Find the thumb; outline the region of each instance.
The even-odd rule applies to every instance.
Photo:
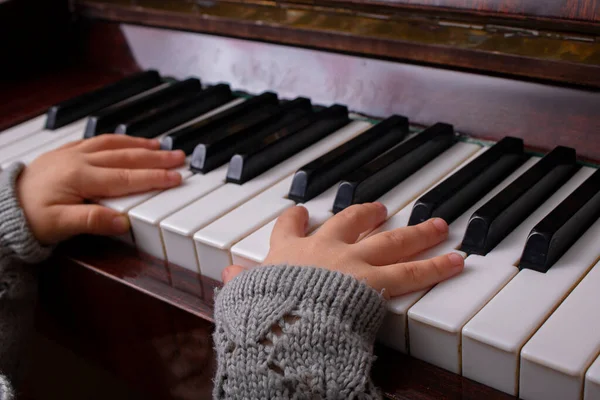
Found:
[[[222,273],[222,279],[225,285],[226,284],[232,280],[242,272],[246,269],[238,265],[232,265],[225,268]]]
[[[72,205],[61,207],[57,225],[60,229],[59,235],[63,239],[77,235],[82,234],[104,235],[108,236],[113,235],[121,235],[128,232],[130,225],[128,218],[124,215],[116,211],[100,205],[92,204],[87,204],[83,205]]]

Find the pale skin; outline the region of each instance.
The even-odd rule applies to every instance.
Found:
[[[411,257],[440,243],[446,239],[448,234],[448,226],[444,220],[437,218],[409,227],[369,234],[385,221],[387,214],[385,206],[379,203],[369,203],[349,207],[328,220],[316,233],[307,236],[308,212],[303,206],[297,206],[289,209],[277,219],[270,241],[271,248],[262,265],[309,265],[342,272],[364,281],[388,299],[432,286],[461,272],[464,266],[464,258],[456,253],[447,254],[421,261],[407,261]],[[240,266],[234,265],[226,268],[221,276],[226,284],[245,270]]]
[[[129,230],[128,218],[116,211],[97,204],[91,204],[90,200],[128,195],[159,189],[166,189],[179,185],[182,179],[179,173],[170,170],[183,165],[186,155],[180,151],[161,151],[159,141],[120,135],[107,134],[90,139],[73,142],[42,155],[27,166],[17,180],[17,189],[20,203],[32,232],[39,242],[45,245],[52,245],[79,234],[112,235],[121,235]]]
[[[182,151],[163,151],[156,140],[109,134],[68,144],[41,156],[25,168],[17,182],[18,197],[32,233],[43,245],[53,245],[79,234],[120,235],[129,231],[128,217],[118,212],[90,201],[99,199],[122,196],[178,186],[182,180],[181,175],[171,169],[184,165],[185,155]],[[307,235],[308,213],[304,206],[291,207],[278,218],[271,239],[270,251],[263,264],[309,265],[342,272],[364,281],[387,298],[426,288],[460,273],[465,265],[461,255],[449,254],[422,261],[408,261],[411,257],[444,241],[448,234],[448,225],[442,219],[433,219],[416,226],[397,229],[392,231],[369,234],[386,220],[387,209],[379,202],[351,206],[330,219],[314,235]],[[223,282],[228,283],[244,270],[241,266],[232,265],[223,271]]]

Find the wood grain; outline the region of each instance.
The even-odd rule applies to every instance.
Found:
[[[414,8],[419,7],[424,7],[439,10],[456,10],[465,12],[520,16],[554,18],[567,20],[600,21],[600,2],[596,0],[552,0],[540,1],[518,0],[371,0],[356,0],[352,1],[344,0],[331,0],[342,6],[352,3]]]
[[[86,357],[95,359],[135,386],[145,387],[140,376],[152,376],[151,390],[171,393],[184,391],[185,395],[167,395],[166,399],[191,399],[200,394],[178,379],[180,367],[191,375],[184,375],[205,390],[205,378],[213,372],[214,360],[210,359],[206,343],[212,330],[200,322],[212,320],[212,306],[213,290],[221,284],[174,265],[170,265],[142,254],[122,243],[107,238],[81,237],[65,243],[44,271],[43,280],[45,288],[40,303],[44,305],[44,314],[48,319],[42,329],[48,330],[55,325],[71,333],[49,333],[52,338],[68,344],[74,340]],[[376,346],[378,359],[372,372],[373,379],[389,399],[418,400],[473,399],[506,400],[514,398],[505,394],[382,346]],[[165,333],[174,325],[184,330]],[[176,345],[171,336],[180,337],[181,343]],[[138,342],[131,348],[131,343],[137,334]],[[175,352],[179,358],[174,362],[170,358]],[[171,316],[166,321],[162,320],[163,314]]]
[[[174,265],[167,264],[138,252],[133,248],[110,239],[91,237],[79,237],[61,245],[54,256],[42,269],[38,329],[40,333],[111,372],[139,390],[148,398],[187,399],[209,397],[214,366],[214,355],[211,342],[212,322],[212,299],[217,283]],[[591,92],[538,86],[540,97],[517,105],[529,108],[528,121],[511,121],[539,128],[523,131],[521,135],[530,146],[545,148],[557,142],[566,143],[578,149],[582,153],[600,161],[600,143],[598,139],[597,96]],[[377,347],[378,360],[373,371],[374,379],[390,399],[507,399],[511,397],[438,368],[402,355],[384,347]],[[92,69],[90,65],[36,76],[29,81],[14,82],[6,91],[0,91],[0,126],[5,127],[33,115],[54,102],[99,86],[119,76],[121,72]],[[489,87],[488,100],[478,99],[478,109],[473,109],[473,100],[467,96],[451,96],[469,89],[464,87],[456,88],[453,79],[448,79],[446,88],[439,86],[439,106],[452,107],[452,112],[458,117],[480,113],[499,114],[493,121],[472,117],[473,137],[487,136],[478,133],[478,126],[485,133],[489,124],[502,124],[516,117],[507,112],[522,95],[532,88],[518,82],[502,87]],[[432,96],[428,91],[414,91],[412,98],[403,99],[417,107]],[[552,126],[566,118],[573,127],[568,130]],[[103,35],[96,35],[93,43],[102,43]],[[115,38],[105,37],[106,43],[114,43]],[[15,99],[22,99],[18,103],[8,104]],[[482,77],[472,75],[474,81]]]
[[[400,13],[396,10],[387,8],[362,11],[337,7],[294,5],[265,2],[259,4],[231,2],[214,2],[198,4],[183,1],[163,2],[151,0],[77,0],[75,9],[82,17],[87,18],[207,33],[366,56],[473,71],[595,87],[600,89],[600,41],[596,40],[598,27],[590,27],[588,32],[566,29],[563,21],[546,31],[527,19],[519,19],[519,26],[508,20],[502,27],[483,17],[457,20],[439,13]]]

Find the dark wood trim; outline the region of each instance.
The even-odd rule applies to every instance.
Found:
[[[222,1],[203,6],[186,2],[164,2],[140,1],[133,3],[123,0],[80,0],[76,2],[76,13],[86,18],[170,28],[340,52],[437,66],[577,85],[587,85],[600,89],[600,42],[590,35],[577,34],[582,40],[568,39],[568,34],[520,29],[508,31],[501,27],[491,27],[480,21],[465,25],[464,21],[458,24],[427,15],[375,14],[354,13],[336,8],[308,7],[288,5],[284,7],[265,2],[258,4]],[[509,41],[505,34],[512,36]]]
[[[593,22],[600,21],[600,3],[594,0],[550,0],[542,2],[534,2],[526,0],[481,0],[477,1],[457,0],[325,0],[324,3],[330,3],[342,7],[347,7],[351,5],[365,7],[376,7],[402,9],[425,10],[437,13],[444,12],[450,12],[509,19],[522,18],[538,20],[562,20],[566,22]],[[291,3],[310,4],[313,0],[287,0]]]
[[[65,243],[43,270],[43,288],[40,302],[43,306],[39,329],[54,340],[69,346],[99,363],[137,387],[172,394],[178,386],[190,387],[174,377],[180,364],[191,370],[186,379],[202,383],[201,388],[206,391],[206,377],[213,373],[214,363],[212,348],[206,344],[212,331],[212,325],[206,325],[212,318],[213,289],[221,284],[174,265],[168,264],[140,253],[128,245],[107,238],[81,237]],[[375,349],[378,359],[372,373],[374,380],[388,398],[412,400],[471,399],[507,400],[513,397],[379,345]],[[141,335],[133,348],[125,351],[124,347],[130,346],[136,335]],[[195,398],[169,395],[165,399]],[[138,381],[142,375],[153,379]],[[181,344],[174,341],[180,335]],[[153,340],[154,348],[148,347]]]
[[[175,265],[171,265],[137,252],[134,248],[107,238],[79,237],[61,245],[54,256],[41,270],[40,307],[38,327],[40,333],[110,371],[143,392],[149,393],[147,398],[192,399],[210,393],[210,381],[214,368],[214,357],[210,335],[212,331],[212,300],[216,283]],[[600,142],[596,136],[599,129],[597,93],[550,88],[543,96],[529,104],[531,119],[527,124],[540,126],[540,130],[521,134],[528,144],[546,148],[559,142],[571,145],[583,154],[600,159]],[[378,361],[373,372],[376,382],[391,399],[506,399],[510,397],[484,386],[382,347],[377,347]],[[16,82],[5,91],[0,91],[0,126],[5,127],[33,115],[57,101],[85,91],[121,76],[121,72],[92,69],[87,66],[43,75],[29,81]],[[514,91],[500,92],[498,87],[490,88],[489,99],[497,99],[489,104],[481,101],[480,108],[497,107],[498,117],[492,121],[479,121],[483,130],[485,123],[501,124],[515,116],[504,112],[520,93],[517,81]],[[478,111],[462,97],[448,97],[445,102],[453,105],[456,116]],[[554,118],[572,118],[573,131],[553,126]],[[561,115],[572,108],[574,115]],[[17,98],[19,103],[9,104]]]

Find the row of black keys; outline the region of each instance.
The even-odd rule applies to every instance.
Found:
[[[306,97],[284,102],[273,93],[267,92],[239,104],[209,118],[170,132],[161,142],[163,149],[181,149],[188,155],[192,154],[191,169],[198,173],[206,173],[228,162],[227,182],[243,184],[349,123],[348,109],[344,106],[314,107]],[[335,213],[353,204],[374,201],[453,145],[457,138],[451,125],[438,123],[408,140],[409,122],[405,117],[394,115],[298,170],[294,177],[288,198],[304,204],[340,181],[333,207]],[[192,78],[177,82],[133,101],[117,104],[131,97],[165,83],[156,71],[147,71],[49,108],[46,129],[56,129],[90,114],[84,134],[86,138],[110,132],[150,138],[164,133],[236,98],[228,85],[222,84],[203,89],[198,79]],[[578,170],[574,149],[558,147],[531,168],[472,215],[460,249],[470,254],[487,254]],[[440,216],[450,224],[527,160],[521,139],[507,137],[419,199],[412,210],[409,226]],[[600,170],[592,176],[535,227],[529,236],[519,266],[546,272],[600,215]]]

